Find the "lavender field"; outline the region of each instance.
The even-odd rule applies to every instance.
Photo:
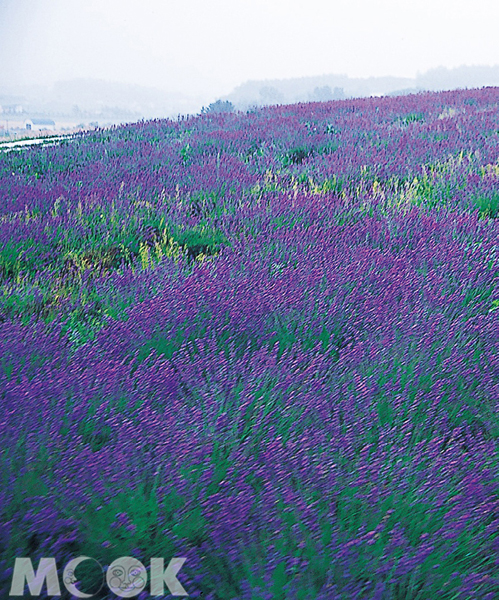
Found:
[[[150,557],[186,557],[178,578],[191,597],[218,600],[497,600],[499,596],[499,361],[498,357],[499,87],[449,92],[268,107],[244,113],[208,113],[171,121],[151,121],[78,135],[57,145],[0,152],[0,458],[0,598],[8,598],[15,557],[55,557],[62,566],[75,556],[92,556],[104,566],[121,556],[133,556],[148,566]],[[103,589],[95,598],[117,597]]]

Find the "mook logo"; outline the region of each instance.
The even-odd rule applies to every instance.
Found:
[[[105,575],[100,563],[91,557],[80,556],[67,563],[62,573],[62,584],[74,598],[91,598],[100,592],[105,582],[110,590],[120,598],[132,598],[143,592],[147,585],[148,575],[146,567],[138,560],[132,557],[121,557],[112,562],[107,569]],[[24,596],[26,585],[31,596],[40,596],[45,585],[47,596],[61,596],[61,588],[55,558],[41,558],[35,573],[31,558],[16,558],[14,568],[10,593],[11,597]],[[189,596],[179,581],[176,576],[186,559],[182,557],[173,557],[165,570],[163,558],[150,558],[150,595],[155,596],[163,596],[165,592],[165,584],[171,596]],[[77,577],[76,570],[82,563],[86,563],[87,570],[92,567],[98,576],[93,578],[92,589],[85,589],[85,582]]]

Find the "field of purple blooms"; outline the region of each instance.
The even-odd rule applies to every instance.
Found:
[[[499,596],[499,360],[498,356],[499,88],[270,107],[242,113],[211,114],[146,122],[78,135],[58,145],[0,152],[0,465],[0,596],[8,597],[15,557],[55,557],[59,566],[83,554],[107,565],[120,556],[133,556],[148,566],[150,557],[186,557],[178,578],[191,597],[215,600],[497,600]]]

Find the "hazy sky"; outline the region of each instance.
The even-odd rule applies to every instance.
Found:
[[[353,76],[387,75],[410,76],[436,66],[483,65],[499,64],[499,0],[100,0],[0,0],[0,86],[23,83],[51,83],[56,80],[89,77],[156,86],[166,90],[225,94],[247,79],[266,79],[335,73]]]

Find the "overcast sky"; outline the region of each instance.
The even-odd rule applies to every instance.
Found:
[[[330,0],[0,0],[0,87],[22,83],[50,83],[59,80],[87,77],[149,85],[172,91],[225,94],[248,79],[272,79],[336,73],[357,77],[384,75],[413,76],[430,68],[444,66],[499,64],[499,0]]]

